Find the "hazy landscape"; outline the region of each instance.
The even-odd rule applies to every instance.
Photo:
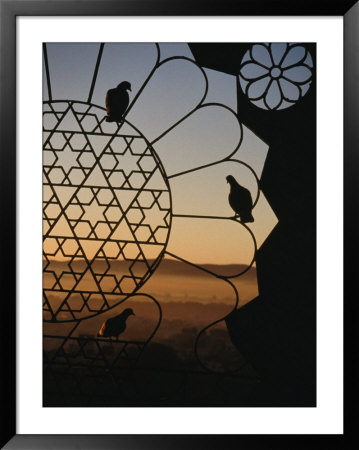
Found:
[[[198,342],[197,357],[194,350],[196,339],[201,330],[230,313],[235,306],[236,300],[233,288],[225,281],[187,264],[173,260],[164,260],[152,276],[139,291],[141,295],[130,297],[111,309],[93,317],[83,320],[70,336],[76,339],[69,339],[62,347],[66,355],[62,360],[71,365],[71,372],[73,377],[73,366],[77,366],[77,375],[82,381],[85,377],[81,371],[88,367],[93,368],[94,360],[98,371],[107,364],[112,364],[116,359],[117,370],[126,370],[133,366],[128,363],[127,356],[131,354],[140,370],[135,372],[141,380],[146,372],[146,384],[153,378],[150,391],[153,395],[149,401],[155,402],[153,396],[162,404],[159,398],[163,383],[168,383],[175,375],[168,376],[167,370],[182,371],[203,371],[202,365],[217,372],[239,371],[241,376],[249,379],[255,379],[256,375],[251,367],[242,357],[231,342],[224,320],[204,332]],[[101,326],[106,319],[122,312],[126,308],[132,308],[135,314],[128,319],[126,331],[120,336],[121,343],[112,342],[108,339],[97,340],[96,335]],[[232,279],[240,294],[239,305],[244,304],[257,295],[256,268],[251,268],[244,276]],[[44,322],[44,336],[68,336],[75,323],[54,323]],[[44,359],[60,362],[57,351],[65,339],[44,337]],[[226,273],[230,270],[240,272],[245,267],[204,265],[205,269],[218,273]],[[148,344],[140,352],[137,344],[126,344],[126,358],[115,359],[123,347],[123,342]],[[57,387],[51,386],[49,372],[45,370],[45,387],[56,395]],[[61,399],[47,395],[48,403],[54,405]],[[147,371],[158,370],[164,371],[158,380],[158,374],[149,376]],[[52,370],[60,370],[62,383],[66,379],[59,366],[53,365]],[[161,314],[157,305],[147,295],[154,296],[161,306]],[[101,401],[107,405],[110,399],[105,396]],[[123,270],[123,262],[116,265],[118,270]],[[148,341],[158,325],[157,330],[150,341]],[[77,267],[72,266],[75,271],[79,269],[81,261]],[[50,298],[57,296],[53,290]],[[64,265],[64,261],[55,264]],[[97,366],[99,360],[104,362]],[[45,273],[44,278],[50,274]]]
[[[77,329],[77,333],[95,336],[104,320],[117,314],[126,308],[132,308],[136,315],[130,318],[127,329],[121,338],[125,339],[146,340],[156,326],[159,319],[159,311],[157,306],[146,294],[153,296],[161,304],[162,314],[161,325],[156,334],[156,340],[161,341],[166,340],[180,333],[182,329],[196,328],[198,331],[207,325],[231,312],[235,306],[236,300],[232,286],[225,281],[187,264],[177,261],[164,259],[155,272],[137,293],[142,295],[126,298],[122,296],[109,295],[113,303],[122,301],[121,304],[92,318],[84,319]],[[238,305],[242,305],[258,295],[256,272],[255,266],[245,274],[231,280],[238,290],[239,294]],[[44,322],[44,334],[66,334],[73,324],[51,323]],[[225,266],[203,265],[205,269],[218,273],[230,271],[243,270],[244,266]],[[54,305],[58,304],[57,296],[61,296],[55,290],[47,291],[47,296]],[[51,262],[57,273],[65,270],[66,262]],[[52,277],[52,273],[44,272],[44,288],[49,285],[47,278]],[[78,271],[83,262],[78,260],[72,267],[74,271]],[[119,274],[126,263],[119,261],[117,267]],[[84,309],[87,316],[95,314]],[[98,264],[104,263],[100,260]]]

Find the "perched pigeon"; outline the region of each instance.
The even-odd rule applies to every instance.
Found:
[[[227,182],[230,184],[229,203],[232,208],[235,212],[240,218],[243,223],[249,222],[253,222],[254,219],[251,213],[252,207],[252,200],[250,192],[247,189],[240,185],[238,183],[232,175],[226,177]]]
[[[106,105],[106,110],[107,114],[106,119],[107,122],[121,122],[123,116],[129,104],[129,95],[127,90],[131,91],[131,84],[127,81],[123,81],[115,88],[111,89],[107,91],[105,103]]]
[[[110,318],[103,323],[98,333],[97,337],[110,337],[115,336],[118,340],[118,336],[123,333],[126,328],[126,322],[127,318],[131,315],[135,315],[131,308],[127,308],[120,314],[112,318]]]

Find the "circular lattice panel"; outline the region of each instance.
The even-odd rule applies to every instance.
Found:
[[[103,312],[119,303],[138,290],[153,272],[160,260],[167,242],[171,218],[171,204],[169,188],[162,165],[148,142],[140,133],[127,123],[120,125],[106,122],[103,109],[89,104],[65,101],[44,103],[43,162],[43,213],[44,309],[45,320],[58,321],[77,320]]]

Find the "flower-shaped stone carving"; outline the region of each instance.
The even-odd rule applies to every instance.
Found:
[[[276,43],[270,44],[254,44],[245,54],[241,63],[239,79],[242,89],[252,103],[263,109],[272,110],[278,110],[287,108],[293,105],[297,102],[306,94],[310,87],[312,80],[313,61],[309,52],[304,46],[296,44]]]

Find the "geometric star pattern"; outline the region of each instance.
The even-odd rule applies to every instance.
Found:
[[[168,237],[171,219],[171,201],[168,184],[163,176],[164,170],[152,147],[139,132],[126,123],[122,125],[105,123],[103,109],[78,101],[44,102],[43,165],[43,211],[44,321],[73,321],[96,315],[115,305],[140,288],[153,272],[162,256]]]

